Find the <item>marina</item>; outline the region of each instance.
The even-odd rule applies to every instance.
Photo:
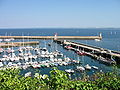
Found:
[[[119,0],[65,0],[19,0],[0,0],[0,90],[120,90],[120,15],[120,9],[120,4]]]
[[[1,46],[0,53],[1,54],[0,59],[0,70],[13,69],[13,68],[15,69],[28,70],[29,68],[34,69],[42,69],[49,68],[47,69],[54,67],[69,67],[74,66],[74,68],[65,68],[64,72],[71,73],[71,74],[77,72],[79,73],[89,69],[90,70],[88,66],[84,66],[83,68],[80,68],[80,66],[82,62],[80,59],[76,59],[70,58],[62,53],[62,52],[57,49],[58,47],[55,42],[50,43],[46,44],[46,40],[44,43],[45,43],[44,47],[40,47],[39,44],[40,44],[39,41],[21,42],[14,42],[14,39],[13,41],[5,42],[0,42],[6,44],[10,43],[8,44],[10,45],[3,45],[4,47]],[[32,74],[29,72],[27,73],[25,73],[25,77],[29,76]],[[53,47],[54,49],[55,50],[50,50],[46,47]],[[24,41],[24,39],[22,40]],[[54,43],[54,46],[53,44]],[[32,46],[33,45],[35,46]]]
[[[21,36],[21,39],[16,38],[16,39],[10,36],[10,38],[6,37],[7,38],[1,38],[0,42],[6,44],[6,47],[1,45],[0,52],[1,53],[0,60],[0,69],[2,70],[16,68],[21,70],[21,74],[30,76],[33,75],[35,69],[36,70],[40,70],[42,75],[46,74],[49,75],[49,71],[53,68],[51,67],[56,67],[59,69],[71,74],[71,78],[78,78],[80,77],[85,73],[89,75],[91,75],[95,73],[95,72],[99,72],[103,71],[104,72],[112,70],[112,69],[108,67],[112,67],[112,65],[113,64],[117,64],[113,62],[111,63],[110,62],[110,57],[109,55],[107,56],[104,54],[102,56],[103,51],[107,51],[103,53],[109,53],[107,52],[109,50],[90,45],[73,41],[78,39],[68,39],[70,40],[69,42],[67,38],[66,40],[59,39],[58,36],[55,36],[51,39],[46,39],[44,38],[40,39],[30,38],[30,34],[28,37]],[[90,41],[94,41],[97,43],[101,42],[102,39],[99,38],[99,40],[93,39],[83,39],[83,41],[87,40]],[[117,56],[118,58],[119,54],[117,51],[111,50],[112,54],[113,56],[113,54]],[[107,64],[108,65],[110,64],[111,66],[106,66],[106,62]],[[14,39],[10,41],[9,40],[9,39]],[[106,58],[107,57],[109,57],[109,60]],[[106,67],[108,68],[103,68]]]
[[[23,44],[22,44],[23,46],[19,47],[19,48],[15,50],[13,48],[16,46],[12,45],[12,48],[6,48],[2,49],[1,47],[1,50],[2,58],[0,58],[0,65],[3,69],[8,68],[21,68],[25,69],[31,66],[32,67],[34,68],[47,67],[62,65],[66,65],[74,63],[75,64],[79,64],[80,62],[75,60],[71,60],[70,58],[63,56],[63,54],[61,52],[57,51],[57,50],[53,52],[49,52],[47,48],[39,48],[39,45],[38,47],[34,47],[30,46],[30,41],[29,43],[28,41],[27,44],[29,44],[28,46],[24,46],[25,45]]]

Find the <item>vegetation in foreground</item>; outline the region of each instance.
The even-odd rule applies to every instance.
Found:
[[[16,69],[0,70],[0,90],[119,90],[120,88],[120,76],[113,72],[105,73],[97,73],[90,77],[89,78],[85,76],[80,80],[71,80],[66,72],[59,70],[56,68],[54,68],[54,69],[50,71],[50,76],[46,75],[43,75],[43,76],[38,73],[35,74],[34,77],[26,77],[19,75],[20,70]]]

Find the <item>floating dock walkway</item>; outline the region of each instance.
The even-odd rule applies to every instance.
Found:
[[[75,48],[72,50],[77,49],[78,49],[85,52],[88,56],[92,56],[91,57],[96,59],[100,59],[100,61],[107,62],[108,62],[108,63],[112,60],[120,64],[120,52],[106,49],[94,46],[84,44],[80,43],[72,42],[73,41],[69,41],[63,40],[65,41],[60,40],[56,40],[57,43],[62,44],[64,45],[62,46],[68,45],[72,47],[73,48]]]
[[[83,39],[90,40],[88,39],[92,40],[97,39],[102,39],[102,38],[101,34],[100,36],[58,36],[54,35],[56,36],[0,36],[0,39],[15,38],[13,39],[55,39],[53,40],[60,39]]]

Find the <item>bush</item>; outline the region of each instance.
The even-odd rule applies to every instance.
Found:
[[[0,70],[0,90],[15,90],[13,89],[22,90],[54,90],[119,90],[120,88],[120,76],[119,76],[112,72],[106,73],[96,73],[92,79],[91,81],[91,77],[86,81],[82,80],[84,79],[78,80],[72,80],[69,78],[69,74],[63,71],[56,69],[58,68],[52,68],[54,69],[50,71],[50,77],[46,75],[43,75],[43,76],[38,73],[34,76],[36,77],[26,77],[19,75],[20,71],[21,70],[15,69]]]

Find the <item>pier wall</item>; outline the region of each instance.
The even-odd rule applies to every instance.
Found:
[[[28,42],[14,42],[4,43],[0,43],[0,47],[3,48],[10,47],[14,47],[26,45],[35,45],[39,44],[39,41],[32,41]]]
[[[120,52],[111,50],[98,47],[94,46],[81,43],[71,42],[73,41],[69,41],[63,40],[65,41],[59,40],[55,41],[60,44],[67,45],[69,45],[75,49],[78,49],[86,52],[88,56],[92,56],[91,57],[96,59],[100,57],[106,58],[110,60],[112,58],[118,63],[120,64]]]
[[[87,40],[91,39],[90,40],[98,39],[102,39],[102,36],[55,36],[57,37],[53,36],[0,36],[0,39],[12,38],[17,39],[24,39],[22,38],[27,39],[56,39],[54,38],[59,39],[89,39]]]

